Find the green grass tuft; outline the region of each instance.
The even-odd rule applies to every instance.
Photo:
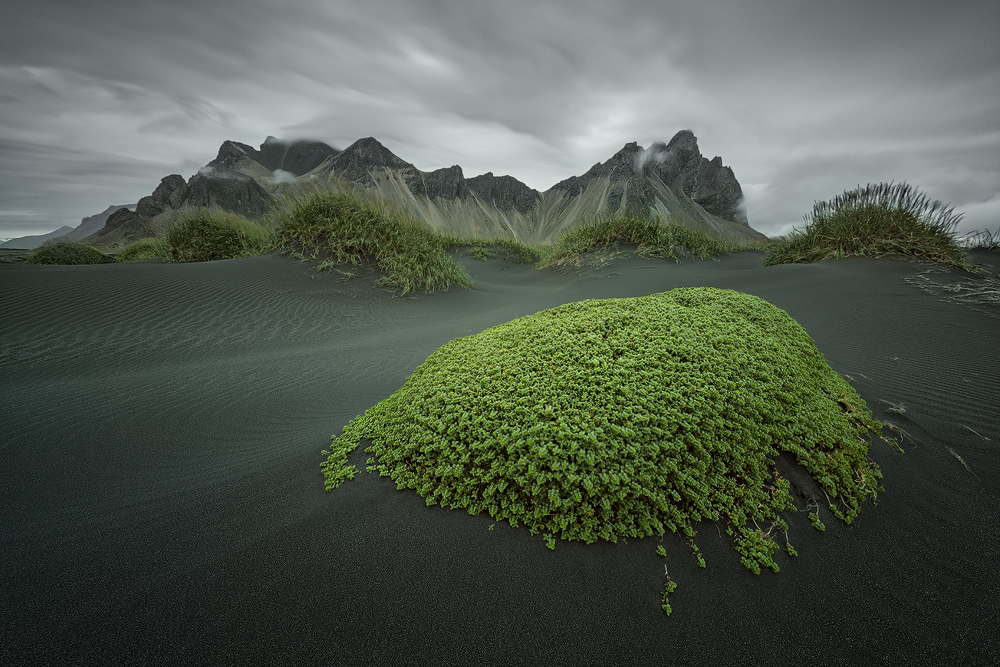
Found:
[[[22,261],[27,264],[68,265],[80,265],[97,264],[113,262],[113,258],[88,245],[77,241],[62,239],[55,239],[44,242]]]
[[[474,258],[484,261],[492,257],[488,249],[480,245],[476,245],[469,249],[469,254]]]
[[[702,520],[725,520],[745,567],[757,573],[763,566],[776,570],[774,535],[789,528],[778,513],[794,509],[788,482],[775,472],[773,460],[782,451],[791,452],[832,498],[831,512],[849,524],[859,514],[863,500],[876,498],[882,473],[867,454],[869,436],[882,430],[854,389],[829,367],[805,331],[785,312],[756,297],[728,290],[689,287],[641,298],[586,300],[543,311],[446,344],[420,365],[398,391],[351,421],[334,440],[322,467],[329,490],[356,474],[346,461],[363,437],[371,440],[369,470],[391,477],[399,489],[415,489],[429,505],[442,504],[526,525],[532,534],[542,532],[587,543],[682,530],[701,565],[692,524]]]
[[[705,259],[731,252],[756,247],[725,241],[677,224],[666,224],[654,219],[629,215],[623,216],[600,215],[584,221],[574,228],[561,234],[554,245],[541,251],[537,267],[542,268],[571,260],[592,249],[617,243],[633,243],[639,245],[638,252],[648,256],[673,259],[679,263],[678,253],[684,253]]]
[[[327,257],[324,267],[340,264],[358,264],[365,260],[375,260],[383,274],[378,284],[396,288],[404,295],[417,290],[429,292],[455,284],[471,288],[472,280],[466,271],[448,255],[446,241],[420,223],[385,208],[376,206],[348,193],[316,192],[287,201],[284,209],[276,214],[276,242],[285,253],[301,252],[317,258],[322,255]]]
[[[508,251],[509,255],[512,255],[514,260],[521,264],[536,263],[541,257],[541,250],[518,241],[504,237],[498,237],[487,242],[491,245]]]
[[[164,239],[169,248],[167,260],[183,262],[209,261],[251,256],[265,252],[274,246],[273,233],[260,223],[219,209],[185,209],[176,213],[165,225]]]
[[[765,266],[787,263],[807,263],[850,256],[884,257],[894,255],[912,256],[928,262],[939,263],[967,270],[974,270],[965,260],[963,248],[953,234],[962,216],[938,201],[932,201],[905,183],[893,184],[881,183],[845,192],[829,201],[816,203],[811,213],[805,216],[806,228],[795,231],[783,241],[773,246],[765,260]]]
[[[988,230],[977,230],[967,233],[961,240],[962,245],[967,249],[995,250],[1000,249],[1000,229],[995,233]]]
[[[115,259],[118,262],[130,262],[157,258],[164,259],[170,256],[170,247],[165,238],[158,236],[156,237],[144,238],[134,242],[122,249]]]

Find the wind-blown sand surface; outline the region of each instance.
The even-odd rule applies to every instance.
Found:
[[[711,261],[672,262],[629,257],[575,271],[536,270],[497,258],[484,262],[463,258],[478,287],[401,299],[374,287],[371,272],[343,283],[339,272],[312,274],[308,265],[274,255],[185,266],[155,263],[69,267],[0,265],[0,513],[0,664],[730,664],[996,664],[1000,601],[1000,482],[1000,308],[969,292],[997,285],[910,262],[862,258],[762,268],[762,252],[746,252]],[[541,536],[462,511],[428,506],[414,491],[398,492],[391,480],[365,473],[363,447],[351,457],[363,472],[331,493],[324,492],[320,452],[351,418],[393,393],[426,357],[447,341],[546,308],[586,298],[640,296],[683,286],[712,286],[752,293],[785,310],[807,330],[834,370],[848,377],[877,417],[907,431],[902,454],[876,439],[869,452],[883,470],[885,492],[849,528],[826,514],[826,532],[815,531],[801,512],[788,517],[798,558],[775,554],[782,572],[753,575],[742,567],[726,533],[708,522],[696,526],[708,567],[700,570],[681,536],[668,533],[664,541],[676,590],[670,618],[661,613],[662,561],[654,552],[660,537],[588,545],[561,541],[550,552]],[[979,252],[972,259],[1000,268],[1000,254]]]

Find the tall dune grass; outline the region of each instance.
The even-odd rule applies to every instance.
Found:
[[[166,221],[164,239],[169,249],[167,260],[185,262],[218,260],[258,255],[274,247],[274,234],[261,223],[220,209],[200,208],[182,210]]]
[[[965,248],[970,249],[995,250],[1000,249],[1000,228],[995,233],[988,230],[974,230],[964,235],[959,241]]]
[[[472,280],[464,268],[455,262],[448,253],[446,241],[420,222],[406,217],[386,207],[380,207],[347,193],[315,191],[311,194],[291,196],[270,218],[276,223],[274,234],[275,244],[285,253],[304,253],[323,260],[319,268],[327,268],[339,264],[358,264],[366,260],[374,261],[383,272],[378,285],[397,288],[404,294],[419,290],[427,292],[448,288],[452,283],[471,288]]]
[[[539,269],[550,266],[562,260],[570,259],[595,248],[620,243],[637,243],[639,253],[655,257],[670,258],[680,262],[678,254],[688,254],[705,259],[731,252],[754,248],[758,246],[726,241],[678,224],[664,223],[655,219],[629,215],[619,216],[604,214],[584,221],[574,228],[561,234],[553,246],[540,251]]]
[[[765,261],[765,266],[786,263],[806,263],[852,256],[884,257],[894,255],[912,256],[927,261],[969,270],[962,248],[954,233],[962,214],[955,214],[952,207],[930,200],[906,183],[881,183],[845,192],[828,201],[816,202],[811,213],[803,217],[807,225],[772,247]]]
[[[66,265],[83,265],[114,262],[114,259],[91,246],[78,241],[57,238],[44,242],[22,261],[26,264]]]
[[[769,251],[764,265],[792,262],[810,262],[853,255],[873,256],[907,255],[976,272],[964,259],[964,247],[997,248],[1000,236],[982,232],[958,240],[953,233],[961,217],[936,200],[932,202],[906,184],[880,184],[849,191],[829,201],[816,203],[804,229],[795,231],[787,238],[756,243],[738,243],[680,225],[640,216],[597,215],[564,232],[551,246],[529,246],[507,237],[485,238],[442,233],[396,208],[391,202],[355,183],[305,184],[287,191],[283,200],[259,222],[215,209],[180,210],[167,220],[160,236],[130,245],[121,252],[118,262],[157,257],[170,261],[201,261],[249,256],[273,250],[305,259],[317,259],[320,271],[338,265],[373,261],[382,271],[379,285],[395,288],[406,294],[418,290],[429,292],[454,285],[472,286],[471,276],[451,257],[453,248],[468,247],[472,256],[484,260],[505,250],[506,258],[543,268],[579,257],[582,253],[623,243],[637,245],[640,254],[680,261],[682,255],[706,258],[752,249]]]
[[[143,238],[124,247],[115,259],[117,262],[124,263],[156,258],[164,259],[170,256],[170,246],[163,236]]]

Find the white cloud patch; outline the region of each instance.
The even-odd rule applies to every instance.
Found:
[[[294,173],[279,169],[275,169],[272,174],[272,178],[275,183],[282,184],[287,184],[296,182],[298,177]]]

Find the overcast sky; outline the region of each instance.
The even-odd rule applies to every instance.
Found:
[[[401,158],[426,171],[459,163],[468,178],[488,171],[510,175],[541,191],[606,159],[628,142],[668,141],[680,128],[692,129],[705,157],[721,156],[743,186],[750,226],[773,237],[799,225],[814,203],[869,182],[904,181],[966,213],[960,230],[1000,228],[1000,2],[987,1],[771,0],[738,1],[572,0],[155,0],[12,0],[0,25],[0,238],[45,233],[116,204],[133,204],[172,172],[191,177],[229,139],[257,146],[268,136],[317,139],[342,149],[359,138],[374,136]]]

